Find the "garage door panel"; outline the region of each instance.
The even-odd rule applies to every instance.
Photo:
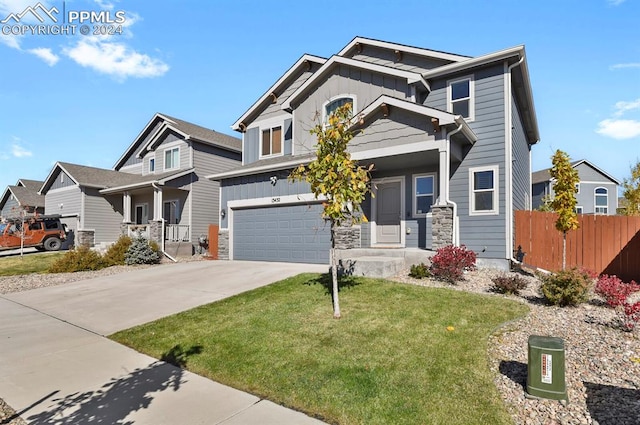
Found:
[[[311,205],[298,205],[234,210],[233,240],[234,248],[234,258],[241,260],[259,260],[289,262],[303,262],[328,264],[329,260],[330,236],[330,229],[321,217],[322,207],[320,203]]]

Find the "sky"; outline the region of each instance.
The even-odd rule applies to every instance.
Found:
[[[305,52],[328,58],[358,36],[476,57],[524,43],[526,50],[541,140],[532,148],[532,171],[550,167],[550,157],[557,148],[567,152],[573,160],[586,159],[622,182],[640,156],[640,0],[460,0],[332,2],[322,0],[270,1],[177,1],[86,0],[48,1],[28,0],[0,0],[0,191],[20,178],[44,180],[57,160],[110,169],[158,111],[214,130],[241,137],[229,127]],[[49,34],[33,33],[30,26],[43,24]],[[94,35],[92,31],[111,31],[112,35]],[[55,24],[46,12],[58,20]]]

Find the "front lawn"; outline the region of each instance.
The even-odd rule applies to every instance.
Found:
[[[0,276],[7,276],[28,274],[35,273],[46,273],[51,265],[65,254],[64,252],[54,252],[52,253],[32,253],[26,254],[22,257],[19,255],[6,256],[0,257]]]
[[[421,287],[371,279],[356,279],[340,290],[343,319],[333,320],[331,301],[322,276],[303,274],[262,288],[113,335],[113,339],[157,358],[179,351],[194,353],[185,362],[189,370],[212,379],[317,417],[329,423],[350,424],[506,424],[511,422],[494,386],[487,359],[487,337],[499,324],[527,314],[526,305],[496,297],[476,295],[452,290]]]

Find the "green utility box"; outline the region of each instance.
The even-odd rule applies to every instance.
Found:
[[[561,338],[540,336],[531,335],[528,340],[528,366],[527,389],[528,396],[535,398],[541,398],[559,400],[568,400],[566,388],[565,375],[565,358],[564,343]]]

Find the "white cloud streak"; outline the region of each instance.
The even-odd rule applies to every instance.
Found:
[[[145,54],[139,53],[123,43],[106,41],[96,38],[83,38],[75,46],[63,48],[63,53],[80,65],[113,77],[121,82],[130,77],[141,78],[158,77],[163,75],[169,70],[169,66],[161,60],[152,58]]]
[[[640,109],[640,98],[633,101],[628,102],[626,101],[620,101],[615,104],[615,107],[616,111],[614,112],[614,116],[619,117],[623,115],[626,112],[636,109]]]
[[[640,136],[640,121],[616,119],[606,119],[598,123],[597,133],[607,137],[610,137],[619,140],[631,139]]]
[[[636,68],[640,68],[640,63],[623,63],[621,64],[615,64],[610,66],[609,68],[610,70],[627,69],[632,68],[630,69]]]
[[[617,6],[625,2],[627,0],[607,0],[608,3],[613,6]]]
[[[15,142],[11,147],[11,152],[14,157],[19,158],[30,157],[33,155],[32,152],[27,150]]]
[[[59,61],[60,57],[56,55],[48,48],[34,48],[27,51],[32,54],[33,54],[41,59],[51,67],[55,65]]]

